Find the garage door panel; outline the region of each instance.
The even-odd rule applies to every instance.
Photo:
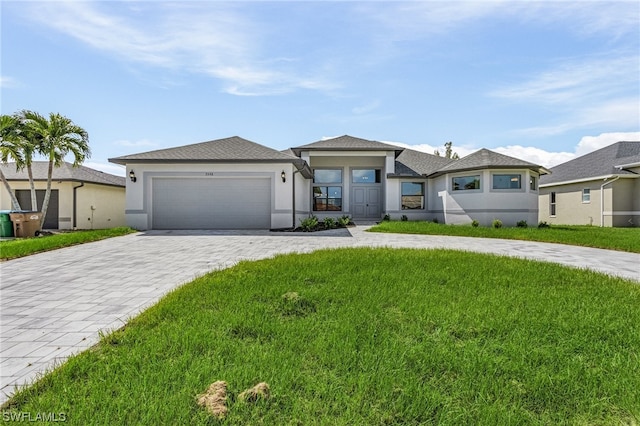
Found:
[[[271,183],[269,179],[263,178],[230,179],[224,178],[157,178],[153,180],[152,201],[153,229],[265,229],[270,227],[271,195]]]

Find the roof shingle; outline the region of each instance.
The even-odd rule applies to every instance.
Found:
[[[621,141],[574,159],[551,168],[552,174],[541,178],[539,183],[542,185],[600,177],[615,175],[633,175],[634,173],[630,171],[615,167],[640,162],[640,141]]]
[[[252,162],[294,162],[298,159],[292,156],[242,138],[236,136],[232,137],[171,148],[157,150],[112,158],[108,160],[118,164],[123,164],[139,162],[204,162],[239,162],[243,161]]]
[[[81,165],[75,168],[72,163],[65,162],[59,167],[53,167],[53,179],[57,181],[79,181],[99,184],[113,186],[125,187],[125,178],[89,168]],[[10,163],[6,164],[0,164],[1,169],[8,181],[17,180],[24,181],[28,180],[28,174],[26,168],[20,171],[16,171],[15,163]],[[33,161],[32,166],[33,177],[35,181],[46,181],[48,176],[48,161]]]
[[[292,151],[298,155],[304,150],[327,150],[364,151],[395,151],[397,155],[403,148],[380,142],[355,137],[347,135],[324,140],[292,148]]]
[[[451,162],[434,173],[433,176],[441,175],[445,173],[492,168],[527,168],[536,170],[545,171],[541,166],[529,162],[505,155],[494,152],[487,149],[482,149],[459,159]]]

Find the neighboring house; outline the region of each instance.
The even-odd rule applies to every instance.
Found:
[[[125,178],[113,175],[82,166],[75,167],[71,164],[65,162],[59,167],[54,167],[49,206],[43,228],[64,230],[75,229],[99,229],[126,226],[124,211],[125,207]],[[0,165],[23,210],[32,210],[30,186],[26,169],[17,172],[14,163]],[[32,166],[38,209],[42,208],[47,183],[48,161],[35,161]],[[0,191],[0,209],[9,211],[13,208],[10,197],[3,185]]]
[[[611,145],[551,168],[552,174],[541,179],[539,204],[540,220],[555,224],[611,226],[621,227],[628,226],[640,226],[640,141],[623,141]]]
[[[486,150],[481,150],[457,161],[379,142],[347,136],[342,136],[297,147],[281,152],[238,137],[229,138],[113,158],[108,161],[127,166],[126,212],[127,224],[135,229],[281,229],[294,227],[311,214],[321,218],[348,215],[355,220],[379,220],[386,214],[397,220],[403,215],[412,220],[437,220],[442,223],[469,223],[474,219],[487,226],[494,219],[501,219],[506,226],[513,226],[520,220],[538,223],[538,183],[540,174],[548,172],[540,166]]]

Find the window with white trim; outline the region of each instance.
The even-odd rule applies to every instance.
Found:
[[[454,191],[463,190],[475,190],[480,189],[480,175],[474,175],[472,176],[461,176],[452,178],[453,189]]]
[[[314,169],[313,202],[313,211],[342,211],[342,169]]]
[[[590,188],[584,188],[582,191],[582,203],[590,203]]]
[[[556,214],[556,192],[550,192],[550,199],[549,197],[550,203],[549,205],[550,209],[550,216],[555,216]]]
[[[501,189],[521,189],[521,174],[492,174],[492,188],[500,190]]]
[[[424,209],[424,182],[402,182],[401,187],[401,206],[402,210],[413,210]]]

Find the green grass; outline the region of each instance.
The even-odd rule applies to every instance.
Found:
[[[118,236],[125,235],[136,231],[127,227],[119,227],[117,228],[83,231],[65,232],[53,235],[11,240],[0,241],[0,260],[6,260],[26,256],[40,252],[58,249],[64,247],[85,243]]]
[[[549,228],[539,228],[535,226],[526,228],[508,227],[499,228],[485,227],[475,227],[464,225],[447,225],[421,221],[384,221],[370,229],[371,232],[418,234],[511,239],[558,243],[640,253],[640,228],[624,228],[554,225]]]
[[[118,331],[104,337],[99,345],[73,358],[30,388],[20,392],[3,408],[5,413],[65,413],[68,424],[239,424],[308,425],[459,424],[636,424],[640,417],[640,287],[630,281],[547,263],[455,251],[359,248],[323,251],[246,263],[204,276],[173,292]],[[229,382],[229,413],[223,422],[216,420],[196,404],[196,397],[217,379]],[[263,380],[271,386],[272,398],[252,404],[239,401],[237,394]]]

